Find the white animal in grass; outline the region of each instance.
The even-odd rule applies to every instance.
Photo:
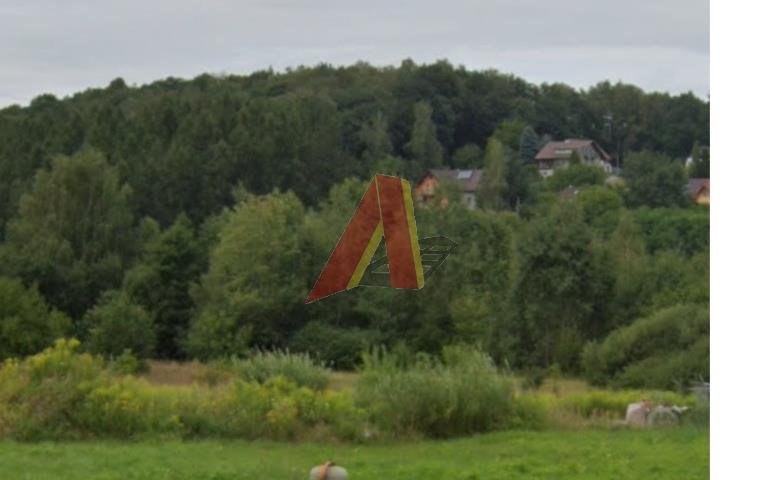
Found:
[[[628,405],[624,422],[628,425],[644,427],[647,426],[657,426],[678,425],[680,416],[686,412],[689,408],[675,405],[671,406],[661,405],[654,407],[651,401],[643,399],[643,400]]]
[[[648,424],[648,416],[653,407],[652,403],[648,400],[644,399],[638,402],[629,404],[626,411],[625,422],[628,425],[644,427]]]

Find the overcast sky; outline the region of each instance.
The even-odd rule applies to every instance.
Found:
[[[397,65],[407,56],[419,63],[443,58],[471,69],[492,68],[519,76],[534,83],[561,81],[582,89],[604,79],[633,83],[648,91],[692,92],[704,99],[709,92],[709,6],[707,0],[526,0],[458,2],[446,0],[409,1],[291,0],[286,1],[232,0],[141,0],[123,1],[101,0],[0,0],[0,106],[16,103],[24,105],[42,92],[63,96],[91,87],[104,87],[115,77],[123,77],[128,84],[142,84],[170,76],[190,78],[204,72],[243,74],[270,67],[280,71],[286,67],[324,62],[346,65],[361,60],[377,65]]]

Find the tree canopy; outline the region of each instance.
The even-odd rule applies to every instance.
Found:
[[[631,85],[604,82],[583,91],[560,84],[537,85],[494,71],[471,71],[442,61],[422,66],[406,60],[398,68],[376,68],[363,64],[255,72],[246,76],[200,76],[191,80],[167,79],[135,88],[121,80],[62,99],[43,94],[26,107],[4,108],[0,117],[0,357],[30,353],[59,335],[75,335],[94,352],[118,356],[128,347],[137,356],[208,359],[249,353],[253,348],[290,348],[312,352],[334,365],[352,369],[367,346],[378,344],[437,354],[448,344],[476,344],[514,368],[556,367],[580,374],[582,351],[601,352],[634,323],[680,325],[677,314],[657,314],[682,303],[699,312],[709,300],[709,209],[687,205],[684,160],[695,145],[709,145],[709,103],[693,96],[646,93]],[[419,239],[446,234],[458,246],[418,292],[362,287],[306,306],[303,300],[356,208],[373,172],[403,176],[415,184],[427,168],[484,169],[478,209],[467,208],[456,182],[441,182],[436,191],[437,201],[415,206]],[[615,183],[599,168],[576,161],[543,180],[532,159],[547,139],[592,138],[618,159],[623,179]],[[662,351],[630,366],[629,385],[662,383],[639,375],[643,366],[653,367]],[[571,184],[576,195],[558,195]],[[706,167],[700,163],[690,169],[693,176]],[[689,347],[672,336],[673,346]]]

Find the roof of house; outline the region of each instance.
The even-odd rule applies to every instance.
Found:
[[[460,169],[429,169],[423,176],[418,183],[418,185],[426,178],[430,175],[436,178],[439,182],[444,181],[451,181],[456,182],[462,192],[476,192],[480,183],[483,171],[479,169],[464,170]]]
[[[587,139],[568,139],[561,141],[549,141],[537,154],[534,160],[551,160],[564,158],[568,158],[573,150],[579,150],[591,146],[598,152],[602,159],[610,162],[612,159],[595,141]]]
[[[697,195],[701,189],[706,188],[707,192],[710,192],[710,180],[707,178],[690,178],[686,187],[686,191],[691,195]]]

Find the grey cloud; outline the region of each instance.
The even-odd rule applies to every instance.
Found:
[[[44,91],[64,95],[92,86],[100,86],[120,75],[130,83],[144,83],[171,75],[189,77],[204,72],[244,73],[271,66],[278,69],[323,61],[343,65],[362,59],[376,65],[397,64],[407,56],[423,62],[443,58],[474,68],[494,68],[538,82],[560,81],[584,88],[602,79],[629,81],[647,90],[678,92],[690,90],[703,97],[709,92],[709,5],[703,0],[622,2],[600,0],[500,1],[462,2],[438,1],[409,1],[367,2],[340,0],[310,1],[100,1],[30,1],[10,0],[0,4],[0,104],[25,103]]]

